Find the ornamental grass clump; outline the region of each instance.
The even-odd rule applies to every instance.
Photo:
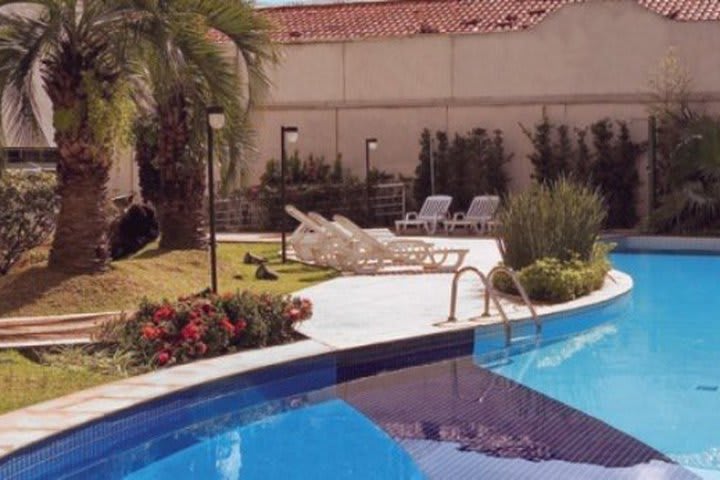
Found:
[[[102,336],[103,340],[117,343],[119,350],[133,353],[136,364],[152,367],[168,366],[233,352],[243,349],[285,343],[301,337],[293,328],[300,322],[312,317],[312,303],[306,299],[264,293],[256,294],[247,291],[219,296],[207,293],[181,298],[177,301],[156,303],[144,301],[135,315],[129,319],[109,326]]]
[[[518,271],[541,259],[550,258],[565,262],[575,259],[589,261],[606,215],[603,199],[597,190],[561,177],[560,179],[547,185],[537,185],[529,191],[509,197],[499,215],[501,224],[500,233],[503,260],[504,264]]]
[[[530,191],[512,196],[507,201],[499,217],[502,224],[500,235],[501,250],[504,264],[518,272],[518,280],[532,300],[550,302],[565,302],[589,293],[601,287],[610,268],[607,256],[612,246],[596,242],[606,216],[603,200],[597,190],[561,178],[554,182],[536,186]],[[504,292],[516,294],[513,284],[506,275],[497,275],[494,281],[495,287]]]

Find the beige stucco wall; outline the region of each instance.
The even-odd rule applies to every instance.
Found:
[[[273,88],[263,108],[255,114],[255,123],[258,130],[258,151],[250,168],[249,183],[256,181],[268,158],[279,158],[281,124],[299,126],[301,133],[297,148],[302,154],[313,153],[332,159],[340,152],[346,164],[362,175],[364,171],[364,138],[377,137],[381,147],[371,155],[373,166],[392,172],[411,174],[416,166],[420,131],[425,127],[459,133],[477,126],[504,129],[508,150],[516,154],[509,170],[515,190],[529,185],[530,164],[526,157],[531,147],[517,124],[531,125],[540,119],[544,107],[552,120],[582,127],[605,116],[629,121],[635,140],[647,139],[648,77],[672,46],[692,72],[694,91],[701,97],[720,99],[720,50],[708,46],[720,44],[720,25],[716,22],[675,22],[649,11],[632,1],[599,1],[565,6],[533,29],[527,31],[478,35],[420,35],[408,38],[369,39],[358,41],[284,45],[282,63],[272,71]],[[645,163],[637,166],[644,178]],[[640,192],[641,204],[646,193]]]
[[[355,41],[283,45],[281,63],[269,71],[273,86],[263,106],[254,113],[257,149],[249,155],[249,173],[244,183],[256,183],[268,159],[280,157],[280,125],[295,125],[301,129],[300,141],[294,146],[304,155],[311,153],[325,156],[331,162],[339,152],[345,163],[359,175],[364,174],[364,138],[377,137],[381,145],[372,155],[372,165],[389,172],[411,174],[416,166],[420,131],[425,127],[461,133],[477,126],[504,130],[507,150],[515,154],[509,169],[513,189],[525,188],[530,182],[530,164],[526,157],[532,147],[517,124],[533,125],[545,109],[552,120],[582,127],[605,116],[629,121],[635,139],[645,141],[649,75],[671,46],[692,72],[697,97],[720,100],[720,50],[710,46],[720,45],[720,24],[716,22],[675,22],[647,10],[632,1],[596,1],[565,6],[531,30],[509,33],[449,35],[419,35],[407,38],[384,38]],[[130,154],[121,155],[113,169],[110,190],[113,195],[137,191],[137,173]],[[46,119],[46,137],[52,138],[52,128]],[[645,175],[644,159],[637,168]],[[642,190],[639,196],[642,204],[646,196]]]

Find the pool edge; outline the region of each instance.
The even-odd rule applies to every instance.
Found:
[[[440,327],[433,333],[411,333],[403,337],[388,338],[382,341],[341,347],[334,347],[311,338],[289,344],[242,352],[195,362],[113,382],[13,411],[0,416],[0,463],[38,444],[111,415],[138,407],[145,403],[167,397],[182,391],[220,380],[272,367],[331,354],[339,354],[343,357],[359,354],[371,355],[389,351],[397,351],[399,345],[420,347],[461,340],[476,329],[496,325],[499,321],[490,324],[465,321],[449,329]],[[611,273],[615,280],[607,280],[601,289],[579,299],[556,305],[537,307],[541,319],[561,314],[565,315],[611,302],[630,292],[633,286],[632,277],[614,269]],[[515,312],[508,316],[513,323],[532,320],[526,312]]]

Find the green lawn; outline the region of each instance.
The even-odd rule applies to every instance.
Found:
[[[208,253],[199,251],[162,251],[154,244],[130,258],[112,263],[111,269],[103,273],[92,275],[70,275],[49,271],[44,265],[44,251],[32,255],[32,261],[19,267],[0,279],[0,317],[94,312],[133,309],[144,296],[157,301],[165,298],[174,299],[180,296],[201,291],[209,286]],[[279,245],[266,243],[242,244],[219,244],[218,252],[219,288],[221,292],[246,289],[279,293],[289,293],[333,277],[334,272],[295,263],[281,264],[278,253]],[[243,257],[246,251],[268,258],[270,268],[280,274],[279,281],[256,280],[254,275],[256,266],[243,264]]]
[[[153,299],[171,299],[206,289],[209,283],[208,253],[198,251],[159,251],[156,245],[152,245],[131,258],[113,263],[109,271],[94,275],[68,275],[50,271],[43,265],[47,255],[45,250],[35,251],[24,264],[0,279],[0,317],[28,315],[40,315],[133,309],[144,296]],[[122,359],[89,353],[83,348],[70,348],[56,355],[45,355],[42,362],[35,362],[12,350],[0,351],[0,413],[19,408],[121,378],[129,374],[122,369]],[[290,293],[333,277],[335,272],[293,263],[281,264],[278,253],[279,244],[220,244],[218,254],[220,292],[248,289],[281,293]],[[257,267],[243,264],[243,257],[246,251],[269,258],[269,267],[281,275],[278,281],[256,280],[254,274]]]
[[[0,351],[0,389],[4,392],[0,396],[0,414],[35,403],[54,398],[79,390],[117,379],[123,376],[119,373],[106,372],[80,365],[51,365],[37,363],[12,350]]]

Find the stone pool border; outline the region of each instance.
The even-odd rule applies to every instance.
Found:
[[[0,416],[0,462],[10,455],[63,432],[74,429],[117,412],[134,407],[146,402],[203,384],[268,367],[321,355],[342,352],[369,345],[361,343],[355,345],[338,347],[309,338],[290,344],[254,350],[213,358],[129,378],[77,392],[55,399],[10,412]],[[613,270],[601,289],[582,298],[558,305],[537,307],[538,314],[542,317],[562,313],[568,313],[611,301],[627,293],[632,289],[633,283],[629,275]],[[485,325],[499,324],[499,317],[489,317],[461,321],[448,327],[436,327],[433,333],[410,332],[402,338],[395,336],[374,344],[379,348],[402,340],[429,340],[451,336],[456,332],[464,332]],[[513,322],[526,320],[530,318],[526,310],[514,312],[508,315]]]

